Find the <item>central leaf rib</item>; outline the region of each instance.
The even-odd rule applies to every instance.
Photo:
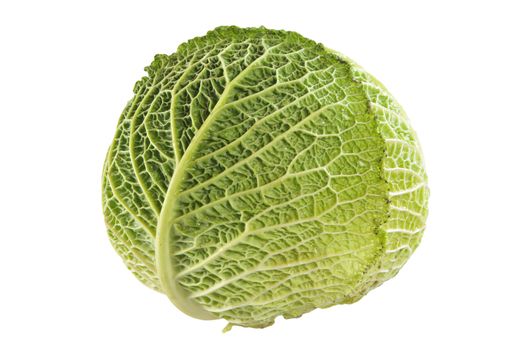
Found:
[[[176,168],[168,189],[158,223],[156,246],[156,258],[157,268],[163,289],[172,302],[182,311],[196,318],[213,319],[217,317],[203,309],[201,305],[188,298],[188,294],[178,283],[177,277],[173,276],[173,271],[171,266],[170,255],[163,251],[169,248],[167,243],[170,222],[167,218],[175,211],[173,207],[174,201],[172,199],[178,195],[180,185],[184,178],[182,173],[185,169],[186,164],[192,160],[193,152],[194,148],[198,145],[206,131],[208,125],[214,121],[214,118],[222,108],[228,99],[231,90],[244,76],[253,67],[259,63],[272,48],[268,48],[263,55],[256,59],[231,81],[226,86],[220,98],[209,116],[201,126],[182,157]]]

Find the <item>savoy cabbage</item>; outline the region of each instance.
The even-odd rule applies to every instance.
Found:
[[[173,55],[158,55],[146,70],[148,74],[136,83],[133,98],[124,109],[104,165],[103,186],[103,208],[110,240],[132,273],[144,284],[167,295],[178,308],[189,315],[202,319],[224,318],[234,325],[261,327],[269,326],[277,316],[296,317],[316,308],[357,301],[369,291],[395,275],[418,245],[425,226],[428,195],[427,178],[419,145],[402,108],[378,81],[349,59],[295,33],[257,28],[221,27],[181,45]]]

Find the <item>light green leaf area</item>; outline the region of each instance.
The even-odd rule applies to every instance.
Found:
[[[424,229],[427,210],[428,190],[420,147],[403,111],[383,86],[352,61],[295,33],[253,28],[220,27],[203,37],[191,39],[170,56],[158,55],[147,70],[148,75],[136,84],[133,98],[123,112],[105,163],[103,181],[104,213],[111,242],[130,270],[145,284],[166,294],[178,308],[191,316],[204,319],[223,318],[235,325],[262,327],[272,324],[277,316],[296,317],[314,309],[357,301],[370,290],[396,274],[419,243]]]

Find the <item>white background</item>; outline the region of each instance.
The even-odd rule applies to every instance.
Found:
[[[154,2],[66,1],[4,1],[0,6],[0,235],[0,349],[230,349],[526,349],[527,312],[526,145],[527,128],[527,12],[520,1],[471,2],[329,1],[193,1]],[[357,304],[316,311],[295,320],[278,320],[274,326],[263,330],[236,328],[222,335],[224,321],[200,321],[189,318],[174,308],[167,298],[142,286],[126,269],[107,241],[101,210],[100,180],[103,160],[122,108],[132,95],[132,87],[156,53],[172,53],[180,43],[222,24],[295,30],[351,57],[380,79],[405,107],[424,149],[432,192],[428,228],[420,247],[397,277],[375,290]]]

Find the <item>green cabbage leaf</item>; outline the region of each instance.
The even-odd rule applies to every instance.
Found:
[[[116,133],[106,158],[103,177],[103,210],[111,243],[135,276],[146,285],[167,295],[179,309],[191,316],[202,319],[224,318],[233,325],[264,327],[272,324],[277,316],[297,317],[314,309],[357,301],[369,291],[397,274],[421,240],[427,214],[428,188],[420,146],[402,108],[378,81],[349,59],[293,32],[253,28],[222,27],[182,44],[173,55],[158,55],[146,70],[148,74],[136,83],[132,100],[127,104],[119,120]]]

